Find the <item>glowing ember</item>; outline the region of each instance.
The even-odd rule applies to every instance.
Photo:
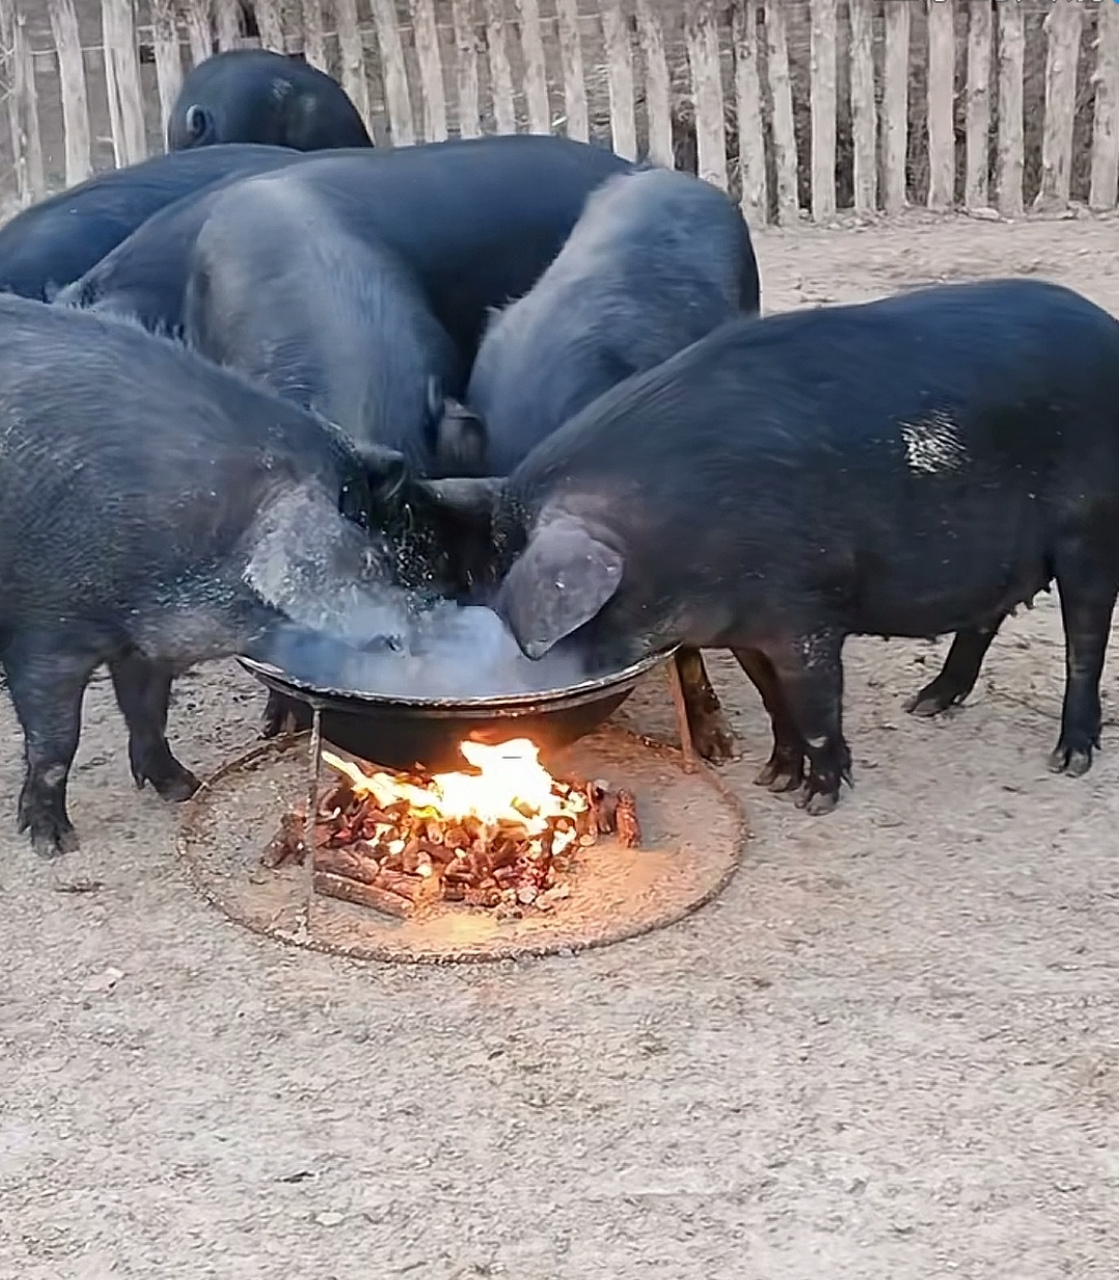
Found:
[[[526,738],[493,745],[464,741],[459,749],[476,772],[450,772],[425,778],[382,770],[368,771],[325,750],[321,756],[340,778],[320,800],[315,813],[314,887],[318,892],[400,917],[410,916],[417,905],[438,900],[519,912],[525,908],[548,909],[571,891],[564,879],[578,850],[597,844],[600,834],[616,832],[619,843],[630,847],[641,842],[634,801],[627,791],[612,792],[606,782],[571,782],[554,779],[539,761],[537,747]],[[302,813],[288,813],[263,860],[272,867],[305,857]]]
[[[479,773],[452,772],[434,775],[428,785],[420,785],[383,771],[367,774],[357,766],[324,750],[322,758],[330,767],[347,777],[358,795],[369,793],[382,809],[404,800],[418,816],[455,820],[472,817],[487,825],[509,822],[522,827],[530,838],[544,835],[549,829],[549,818],[574,817],[588,808],[587,798],[577,791],[557,792],[555,780],[539,762],[537,746],[523,737],[494,746],[468,741],[460,743],[461,754]],[[556,831],[552,852],[560,852],[575,839],[574,825],[568,831]]]

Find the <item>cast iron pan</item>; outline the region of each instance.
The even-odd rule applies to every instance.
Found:
[[[312,686],[289,676],[277,667],[240,656],[237,661],[267,687],[322,710],[322,739],[347,752],[390,769],[444,772],[468,767],[457,745],[467,739],[493,744],[524,735],[542,748],[557,750],[596,730],[628,697],[641,677],[676,651],[675,647],[646,658],[622,670],[564,688],[535,693],[458,700],[442,698],[408,699]]]

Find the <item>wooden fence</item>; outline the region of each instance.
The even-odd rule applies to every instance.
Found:
[[[841,207],[867,215],[916,203],[934,209],[995,207],[1012,217],[1028,207],[1059,208],[1076,199],[1105,211],[1119,199],[1119,3],[1087,0],[596,0],[509,0],[0,0],[12,186],[23,204],[108,164],[126,165],[162,148],[163,125],[183,77],[184,55],[194,64],[216,49],[254,43],[300,55],[339,78],[379,141],[400,145],[485,132],[554,132],[605,142],[624,155],[687,168],[735,194],[752,224],[831,219]]]

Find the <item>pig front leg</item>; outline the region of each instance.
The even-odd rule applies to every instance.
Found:
[[[199,780],[174,757],[165,737],[173,670],[168,665],[148,660],[135,652],[110,661],[110,672],[118,704],[129,730],[129,757],[132,776],[138,789],[150,783],[158,795],[167,800],[182,801],[192,796],[200,785]]]
[[[843,684],[842,655],[843,635],[837,631],[824,630],[759,646],[771,665],[777,689],[783,696],[791,721],[803,742],[808,768],[796,805],[815,817],[830,812],[838,802],[842,781],[851,782],[851,755],[842,731],[842,706]],[[792,743],[786,726],[786,751]]]
[[[295,732],[310,729],[312,722],[312,712],[307,704],[273,690],[269,694],[262,717],[260,735],[264,739],[272,739],[285,732]]]
[[[775,794],[800,789],[804,779],[804,763],[806,747],[790,711],[772,664],[763,652],[751,649],[737,649],[732,652],[742,668],[757,689],[771,721],[774,737],[774,745],[770,758],[755,779],[755,785],[764,786]]]
[[[35,852],[45,858],[54,858],[76,850],[80,841],[67,813],[67,783],[80,735],[82,702],[87,683],[102,657],[87,644],[57,636],[25,633],[11,638],[2,655],[13,705],[24,734],[25,774],[18,802],[18,830],[28,832]]]
[[[735,756],[735,739],[723,712],[720,701],[711,683],[699,649],[680,648],[673,659],[683,701],[686,722],[680,725],[681,736],[688,756],[687,733],[699,754],[712,763],[724,763]]]
[[[1001,625],[1001,620],[992,627],[964,629],[956,633],[940,673],[904,705],[907,712],[920,717],[932,717],[965,700],[975,686],[983,660]]]

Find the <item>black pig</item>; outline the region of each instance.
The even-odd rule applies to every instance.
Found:
[[[759,276],[747,226],[733,200],[715,187],[690,175],[660,168],[613,176],[591,194],[563,249],[528,293],[491,317],[474,361],[464,405],[451,404],[441,443],[456,474],[505,475],[512,471],[537,443],[602,393],[634,373],[648,370],[737,314],[759,312]],[[482,425],[461,442],[456,428],[473,418]],[[484,448],[474,451],[469,446],[484,441]]]
[[[413,271],[437,319],[444,325],[466,360],[473,359],[488,309],[527,291],[554,258],[578,218],[587,194],[611,175],[633,167],[608,150],[558,137],[516,135],[453,140],[390,151],[347,152],[305,157],[290,169],[293,187],[306,187],[331,210],[332,222],[360,240],[392,250]],[[59,296],[58,302],[134,315],[145,327],[174,334],[181,332],[184,294],[192,247],[216,200],[212,192],[159,214]]]
[[[195,242],[186,290],[184,335],[188,344],[210,359],[238,370],[331,420],[360,450],[370,443],[399,449],[420,474],[433,474],[436,429],[445,394],[458,388],[464,373],[455,345],[434,316],[412,273],[391,250],[358,238],[340,223],[312,185],[277,182],[265,175],[221,191]]]
[[[306,674],[342,668],[356,649],[341,640],[350,599],[358,589],[377,590],[393,573],[389,552],[380,545],[379,520],[407,475],[403,458],[389,450],[361,461],[330,425],[168,341],[151,336],[132,324],[8,297],[0,299],[0,656],[25,740],[26,770],[18,817],[39,853],[53,856],[78,844],[66,807],[67,778],[78,742],[83,692],[95,668],[107,662],[129,734],[133,778],[169,798],[186,798],[198,782],[172,755],[164,734],[172,677],[197,662],[241,652]]]
[[[1088,770],[1100,733],[1099,681],[1119,582],[1119,322],[1077,294],[1047,282],[1005,280],[932,288],[873,302],[731,322],[660,366],[612,389],[538,446],[507,480],[451,480],[418,486],[446,517],[472,513],[498,550],[496,606],[529,656],[540,656],[568,635],[627,660],[673,643],[731,649],[759,689],[774,725],[775,749],[759,780],[779,789],[801,788],[799,803],[815,815],[833,808],[851,763],[841,724],[843,640],[851,634],[929,638],[959,632],[941,678],[917,697],[945,704],[971,689],[988,639],[1011,611],[1057,580],[1066,634],[1066,684],[1060,734],[1050,767],[1076,775]]]
[[[360,115],[341,85],[327,74],[304,61],[269,50],[254,48],[226,50],[203,60],[186,75],[167,122],[166,136],[169,153],[225,143],[260,143],[310,151],[335,148],[369,147],[373,145]]]
[[[0,290],[48,302],[62,288],[80,278],[155,213],[191,194],[200,193],[236,176],[262,172],[306,158],[287,148],[251,146],[220,146],[203,151],[153,157],[134,165],[107,171],[20,212],[0,228]]]

